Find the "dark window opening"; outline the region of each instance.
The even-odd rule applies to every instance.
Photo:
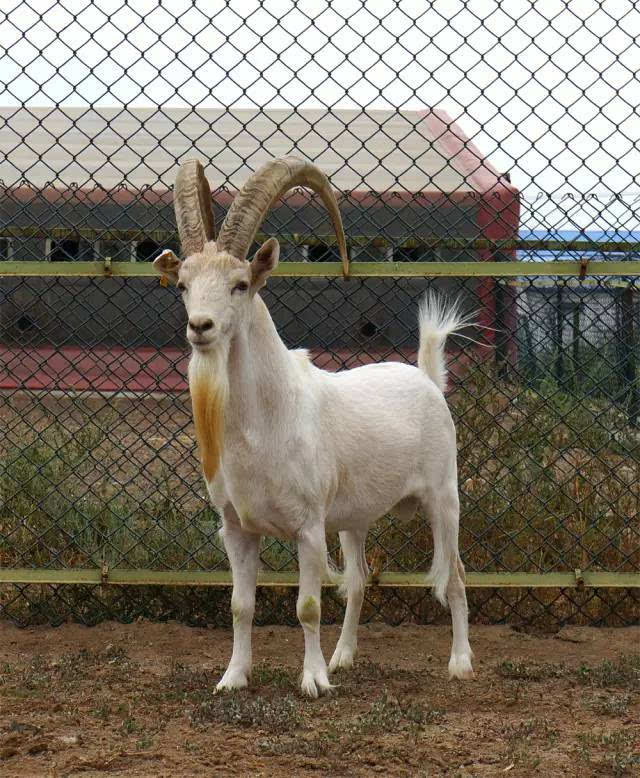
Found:
[[[377,333],[378,329],[376,325],[372,322],[368,321],[361,326],[360,331],[363,336],[368,337],[373,337]]]
[[[436,251],[432,249],[426,249],[423,247],[418,247],[414,248],[398,248],[393,251],[393,261],[400,262],[427,262],[436,261]]]
[[[320,262],[340,262],[340,256],[337,247],[331,246],[324,244],[316,244],[308,247],[308,257],[309,261]]]
[[[137,261],[151,261],[160,251],[160,247],[157,242],[147,239],[138,243],[136,247],[136,257]]]
[[[130,244],[123,241],[113,240],[100,240],[100,254],[101,258],[105,259],[110,256],[113,261],[130,261]]]
[[[33,321],[27,315],[23,315],[17,320],[16,324],[17,328],[22,332],[24,332],[31,329],[35,326]]]
[[[0,238],[0,260],[9,260],[10,244],[8,238]]]
[[[173,240],[160,244],[150,239],[146,239],[136,244],[136,261],[152,261],[164,250],[170,250],[180,257],[180,248],[178,242]]]
[[[51,241],[51,248],[49,260],[53,262],[63,262],[79,260],[88,260],[92,258],[93,251],[91,246],[87,241],[74,239],[64,239],[60,240],[55,240]]]

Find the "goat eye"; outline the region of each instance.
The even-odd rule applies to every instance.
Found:
[[[186,291],[186,287],[184,283],[180,282],[178,282],[176,286],[179,291],[182,292]]]
[[[248,291],[247,290],[249,285],[245,282],[238,282],[233,288],[231,293]]]

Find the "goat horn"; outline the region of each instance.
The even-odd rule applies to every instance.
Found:
[[[188,159],[181,165],[176,178],[174,190],[174,207],[183,256],[187,257],[195,253],[201,252],[206,242],[215,238],[210,188],[201,163],[194,159]]]
[[[284,157],[268,162],[250,177],[234,199],[221,228],[217,243],[218,251],[226,251],[238,259],[245,260],[251,244],[269,209],[278,198],[295,186],[305,186],[319,194],[330,214],[336,234],[344,271],[347,276],[349,264],[343,227],[337,200],[326,176],[313,164],[291,157]]]

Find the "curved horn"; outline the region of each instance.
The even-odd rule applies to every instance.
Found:
[[[183,257],[202,251],[205,242],[215,239],[210,188],[202,166],[198,160],[189,159],[181,165],[176,178],[174,189],[174,208]]]
[[[327,178],[315,165],[292,157],[284,157],[268,162],[251,176],[236,196],[228,212],[221,228],[217,243],[218,251],[226,251],[238,259],[245,260],[249,249],[261,224],[270,208],[277,199],[294,186],[305,186],[319,194],[330,214],[336,234],[344,271],[347,275],[349,265],[343,226],[336,198]]]

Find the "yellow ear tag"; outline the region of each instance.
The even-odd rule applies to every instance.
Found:
[[[163,287],[167,287],[169,282],[169,278],[165,275],[161,275],[160,280],[160,285]]]

